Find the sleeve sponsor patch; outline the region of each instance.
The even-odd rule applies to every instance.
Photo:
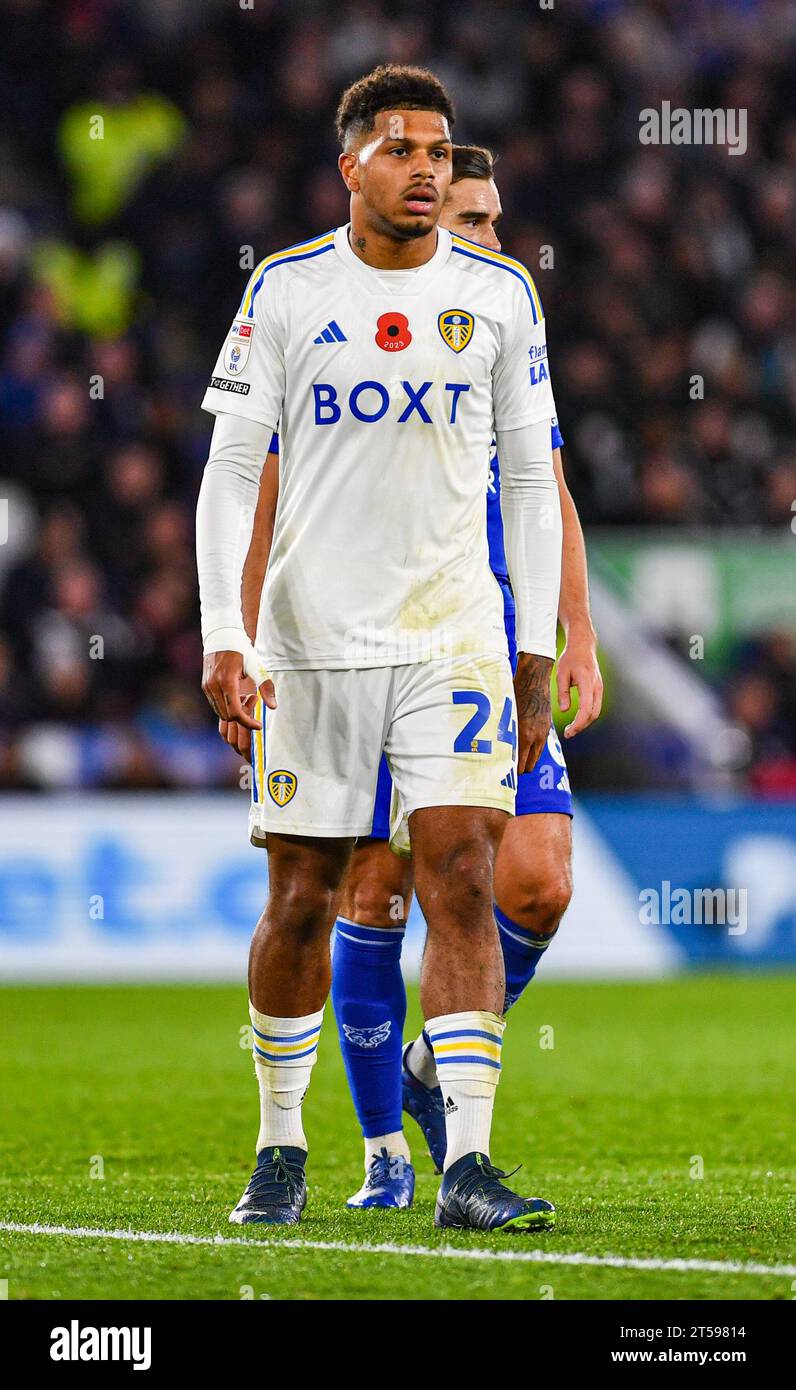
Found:
[[[225,345],[224,356],[224,364],[226,371],[232,374],[237,374],[245,368],[252,342],[254,327],[253,322],[240,319],[236,319],[233,323]]]
[[[216,389],[243,395],[248,395],[250,391],[250,384],[237,380],[231,380],[214,376],[210,379],[209,386]]]

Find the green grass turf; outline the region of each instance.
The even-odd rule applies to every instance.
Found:
[[[329,1015],[305,1113],[310,1144],[310,1200],[302,1225],[288,1237],[652,1257],[794,1262],[792,1102],[796,1069],[796,980],[759,976],[697,976],[665,984],[559,984],[536,981],[508,1021],[492,1154],[502,1166],[524,1165],[514,1181],[519,1190],[553,1199],[560,1224],[554,1234],[511,1237],[435,1233],[432,1222],[436,1180],[415,1124],[407,1120],[418,1174],[416,1205],[409,1213],[346,1212],[343,1201],[361,1182],[361,1145]],[[232,987],[11,988],[0,991],[4,1044],[0,1058],[0,1220],[278,1239],[279,1234],[229,1226],[226,1217],[250,1175],[258,1112],[250,1056],[240,1048],[240,1029],[247,1021],[245,991]],[[512,1299],[688,1299],[792,1299],[791,1277],[456,1261],[418,1257],[277,1249],[178,1247],[0,1232],[0,1274],[11,1298],[239,1299],[243,1288],[271,1298]],[[540,1048],[540,1028],[554,1028],[554,1048]],[[90,1177],[95,1155],[103,1159],[104,1180]],[[704,1178],[690,1176],[696,1155],[703,1160]],[[420,1021],[414,994],[408,1027]]]

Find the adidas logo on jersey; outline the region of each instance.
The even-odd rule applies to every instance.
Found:
[[[348,341],[336,321],[332,320],[328,324],[317,337],[313,339],[313,344],[327,344],[340,343]]]
[[[501,785],[516,791],[517,785],[514,769],[513,766],[507,775],[501,779]]]
[[[448,1116],[458,1112],[458,1107],[450,1095],[445,1101],[444,1114]]]

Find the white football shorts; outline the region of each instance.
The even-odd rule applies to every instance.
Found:
[[[265,724],[252,738],[252,798],[249,823],[251,843],[262,845],[267,832],[316,837],[352,837],[370,835],[380,756],[384,749],[394,783],[392,820],[396,826],[420,807],[455,805],[493,807],[513,815],[516,789],[516,715],[511,670],[507,656],[456,657],[382,668],[279,671],[273,676],[278,709],[266,710],[258,697],[255,716]]]

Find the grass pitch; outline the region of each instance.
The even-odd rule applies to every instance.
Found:
[[[256,1083],[239,1035],[247,1020],[245,990],[226,987],[11,988],[0,991],[4,1038],[1,1058],[0,1222],[246,1239],[254,1245],[171,1244],[0,1230],[0,1280],[7,1279],[9,1299],[659,1299],[792,1299],[796,1290],[792,1105],[796,1076],[796,983],[791,977],[699,976],[655,984],[534,984],[508,1019],[492,1156],[502,1166],[524,1165],[513,1181],[520,1191],[553,1199],[560,1221],[554,1234],[495,1237],[433,1231],[432,1217],[437,1184],[418,1129],[406,1120],[418,1178],[415,1207],[409,1212],[348,1212],[343,1202],[362,1182],[361,1147],[329,1009],[307,1107],[310,1199],[302,1225],[284,1232],[230,1226],[226,1218],[250,1175],[257,1124]],[[786,1268],[773,1274],[731,1272],[731,1261]],[[718,1269],[657,1268],[680,1259],[720,1263]],[[579,1264],[575,1256],[618,1256],[618,1266]],[[337,1245],[390,1245],[389,1251],[337,1250]],[[408,1029],[420,1023],[417,999],[411,996]],[[496,1259],[493,1253],[534,1254],[533,1260]],[[480,1251],[478,1260],[441,1253]]]

